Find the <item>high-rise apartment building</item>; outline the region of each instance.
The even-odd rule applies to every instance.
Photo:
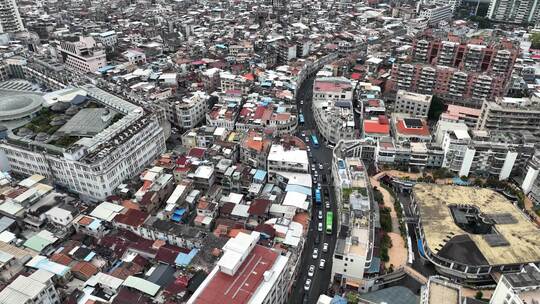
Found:
[[[540,22],[540,0],[491,0],[487,15],[488,18],[496,21],[514,23],[531,23]]]
[[[21,18],[19,12],[17,4],[15,0],[0,0],[0,33],[11,32],[15,32],[24,31],[24,26]]]
[[[519,52],[517,47],[509,41],[503,40],[496,43],[473,40],[460,41],[452,37],[445,41],[422,39],[414,41],[411,61],[399,64],[395,64],[392,70],[392,89],[396,91],[400,89],[425,94],[432,94],[449,101],[480,108],[484,99],[492,100],[496,97],[504,95],[510,78],[516,57]]]

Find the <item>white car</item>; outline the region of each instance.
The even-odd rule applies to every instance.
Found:
[[[325,207],[326,209],[330,209],[331,207],[330,208],[330,204],[327,200],[327,202],[325,202]]]
[[[322,210],[319,210],[318,213],[318,219],[321,220],[323,219],[323,215]]]
[[[309,291],[309,290],[311,286],[311,279],[307,279],[304,285],[304,289],[305,291]]]
[[[313,259],[317,259],[318,257],[318,248],[314,248],[312,255],[312,257]]]
[[[319,269],[324,269],[325,267],[325,263],[326,263],[325,259],[321,259],[319,265]]]
[[[302,136],[306,137],[306,134],[303,130],[301,133]]]
[[[328,245],[329,247],[328,243],[323,243],[323,247],[322,251],[326,253],[328,250]]]
[[[322,222],[319,222],[318,225],[318,231],[321,232],[322,232],[323,228],[323,226]]]
[[[323,164],[319,164],[319,169],[322,170],[323,170]]]
[[[302,101],[301,99],[300,104],[303,105],[304,103],[303,99]]]
[[[313,277],[315,269],[315,266],[314,265],[310,265],[308,271],[308,277]]]

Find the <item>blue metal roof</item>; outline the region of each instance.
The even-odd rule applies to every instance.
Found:
[[[263,170],[260,170],[260,169],[256,171],[254,177],[255,180],[262,181],[265,179],[267,172]]]
[[[466,186],[470,184],[470,182],[462,180],[461,178],[457,177],[453,178],[453,183],[457,185]]]
[[[98,69],[98,72],[101,73],[106,73],[106,72],[115,68],[116,67],[112,65],[108,65],[106,66],[105,66],[101,68]]]
[[[185,214],[186,210],[185,208],[177,208],[174,212],[175,215],[183,216]]]
[[[92,252],[89,253],[84,259],[84,261],[88,262],[92,260],[92,259],[96,254],[96,253],[92,251]]]
[[[190,264],[191,260],[195,257],[199,250],[194,248],[188,254],[184,253],[179,253],[176,258],[175,260],[175,264],[181,266],[186,266]]]

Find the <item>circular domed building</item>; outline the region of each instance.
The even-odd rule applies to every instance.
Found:
[[[8,125],[17,125],[18,121],[23,123],[36,115],[41,109],[43,100],[41,96],[34,94],[14,94],[10,95],[10,93],[0,92],[0,123]]]

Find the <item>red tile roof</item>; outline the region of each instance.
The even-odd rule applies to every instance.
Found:
[[[169,248],[165,246],[161,246],[157,252],[155,259],[160,262],[171,265],[174,265],[175,260],[179,253],[182,252],[186,253],[185,251],[178,247],[172,246],[170,246],[174,248]]]
[[[116,215],[113,221],[122,224],[129,226],[136,227],[138,227],[142,225],[149,215],[148,213],[139,210],[133,209],[128,209],[125,214],[120,214]]]
[[[51,261],[67,266],[69,266],[73,260],[68,256],[66,254],[60,253],[55,253],[57,254],[53,254],[51,258]]]
[[[376,107],[380,106],[380,101],[377,99],[372,99],[368,100],[368,105],[372,107]]]
[[[357,80],[361,78],[362,76],[362,74],[358,73],[352,73],[351,76],[352,79]]]
[[[265,234],[269,236],[269,238],[273,238],[275,236],[276,232],[276,231],[271,225],[267,224],[259,224],[254,230],[261,233]]]
[[[88,279],[98,272],[98,268],[89,262],[82,261],[77,263],[71,268],[71,270],[74,274],[75,275],[79,274],[78,275],[83,278]]]
[[[396,125],[398,133],[406,135],[427,136],[431,135],[430,134],[429,129],[425,121],[422,120],[422,127],[420,128],[408,128],[405,124],[403,119],[399,119]]]
[[[191,157],[195,157],[197,158],[202,159],[205,153],[205,149],[201,148],[191,148],[188,154]]]
[[[367,133],[385,134],[389,134],[390,128],[388,124],[382,124],[377,121],[370,120],[366,120],[365,122],[364,120],[364,132]]]
[[[234,276],[231,276],[222,272],[218,272],[210,281],[194,302],[196,304],[213,304],[217,303],[224,304],[239,304],[248,303],[252,296],[264,279],[264,272],[269,270],[275,262],[279,254],[266,247],[256,245],[246,258]]]
[[[315,90],[319,91],[340,92],[351,88],[351,84],[342,82],[324,81],[316,81],[314,85],[315,86]]]
[[[152,300],[148,297],[142,293],[137,291],[131,290],[126,287],[123,287],[118,293],[116,297],[114,299],[112,303],[115,304],[148,304],[152,303]]]
[[[247,212],[251,215],[264,215],[266,212],[271,203],[271,201],[266,199],[255,199],[251,204]]]

